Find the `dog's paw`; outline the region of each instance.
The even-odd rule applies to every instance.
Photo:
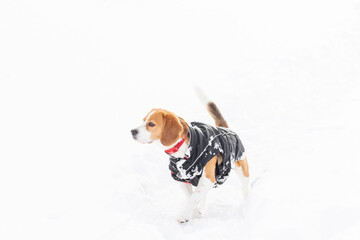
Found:
[[[187,223],[189,220],[190,219],[179,217],[177,219],[178,223]]]
[[[177,219],[178,222],[181,223],[185,223],[191,220],[192,219],[192,215],[188,212],[184,211]]]
[[[188,218],[181,216],[177,218],[177,222],[180,223],[185,223],[189,221],[189,218]]]
[[[180,223],[185,223],[191,220],[192,219],[196,218],[200,218],[201,217],[201,213],[197,207],[193,212],[192,210],[192,214],[183,214],[178,217],[177,220]]]

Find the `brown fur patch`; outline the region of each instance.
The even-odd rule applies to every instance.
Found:
[[[164,115],[164,125],[160,140],[161,142],[164,146],[169,146],[175,143],[180,137],[182,132],[183,132],[183,128],[177,116],[171,113],[167,113],[169,114]]]
[[[236,163],[235,161],[235,165],[240,168],[241,168],[245,177],[249,177],[249,168],[247,160],[247,157],[245,157],[245,159],[237,161]]]
[[[147,115],[143,118],[143,121],[145,121],[151,113],[155,111],[159,110],[161,109],[157,109],[153,108],[152,110],[151,108],[151,112],[150,110]]]
[[[217,162],[218,166],[219,165],[222,163],[223,159],[222,155],[218,155]]]
[[[216,156],[214,157],[205,165],[204,169],[205,173],[205,177],[209,179],[212,183],[215,183],[215,172],[217,160],[218,157]]]

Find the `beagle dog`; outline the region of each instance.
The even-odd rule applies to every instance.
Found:
[[[152,109],[143,119],[143,124],[137,128],[131,130],[132,135],[135,140],[141,143],[154,143],[164,150],[169,156],[171,175],[174,179],[180,182],[180,185],[188,199],[185,208],[177,219],[181,224],[195,218],[200,217],[204,209],[207,194],[211,188],[221,185],[226,179],[232,169],[236,172],[242,183],[242,189],[245,199],[249,191],[249,168],[244,148],[238,136],[228,128],[228,125],[216,105],[212,102],[207,102],[208,111],[214,120],[216,127],[201,123],[193,122],[189,124],[180,117],[169,111],[161,109]],[[192,186],[196,187],[193,192]]]

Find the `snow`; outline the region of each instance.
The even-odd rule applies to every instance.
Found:
[[[43,1],[5,0],[0,2],[0,239],[102,239],[311,239],[360,239],[360,126],[359,104],[360,76],[360,2],[356,0],[332,1],[317,0],[291,1],[218,1],[162,0],[146,1],[86,0]],[[209,192],[207,208],[202,217],[185,224],[177,224],[176,219],[186,198],[171,177],[168,168],[168,157],[154,145],[136,143],[131,137],[130,130],[138,126],[144,116],[154,107],[169,109],[188,121],[213,122],[196,95],[194,86],[198,86],[217,104],[231,128],[238,133],[245,147],[250,165],[252,190],[246,203],[243,198],[239,179],[232,176],[219,188]]]

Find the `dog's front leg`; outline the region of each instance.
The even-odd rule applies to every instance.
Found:
[[[188,183],[180,182],[179,181],[179,186],[180,186],[185,195],[187,200],[190,198],[193,192],[192,187],[192,185]]]
[[[187,183],[180,182],[179,184],[184,193],[186,197],[187,202],[193,193],[192,186],[191,184]],[[198,208],[193,215],[193,218],[198,218],[200,217],[202,212],[204,211],[206,203],[206,195],[200,202]]]
[[[187,204],[184,211],[182,213],[178,219],[179,222],[182,223],[186,222],[190,220],[195,217],[199,216],[198,204],[203,200],[205,199],[207,194],[214,184],[209,178],[207,178],[205,173],[203,173],[195,190],[192,194],[188,200]]]

